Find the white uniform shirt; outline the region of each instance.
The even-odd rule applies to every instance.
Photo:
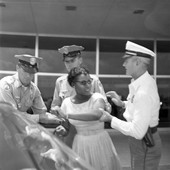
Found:
[[[134,81],[129,85],[129,96],[128,94],[126,105],[126,109],[123,115],[127,121],[128,122],[124,121],[117,119],[119,118],[113,117],[111,123],[111,127],[116,129],[126,135],[131,136],[137,139],[142,139],[146,132],[149,126],[153,127],[158,125],[159,117],[160,101],[159,97],[156,83],[154,79],[150,76],[148,72],[145,72],[144,74]]]

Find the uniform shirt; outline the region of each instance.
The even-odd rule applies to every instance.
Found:
[[[56,80],[55,88],[54,92],[53,99],[51,106],[51,109],[53,109],[53,107],[57,106],[61,106],[62,101],[66,98],[72,96],[76,94],[75,89],[69,85],[68,81],[67,80],[67,76],[69,75],[64,75],[60,77]],[[97,92],[103,95],[105,98],[106,100],[106,96],[102,85],[97,76],[93,75],[90,75],[93,80],[92,83],[92,87],[91,91],[93,92]]]
[[[32,82],[31,82],[30,86],[26,87],[24,87],[21,83],[18,78],[18,73],[12,76],[7,76],[1,79],[0,82],[0,101],[2,101],[7,102],[11,104],[18,110],[22,112],[25,112],[31,107],[34,113],[34,114],[38,114],[45,113],[46,111],[46,107],[41,96],[41,94],[37,86]]]
[[[147,71],[144,74],[134,81],[129,85],[129,95],[128,95],[126,104],[126,109],[123,115],[127,122],[125,121],[120,120],[114,117],[112,119],[111,123],[111,127],[116,129],[126,135],[131,136],[137,139],[142,139],[146,132],[149,126],[153,127],[158,125],[159,117],[160,101],[158,93],[157,86],[155,80],[151,77]]]

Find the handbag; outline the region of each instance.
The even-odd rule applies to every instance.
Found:
[[[143,139],[143,140],[146,145],[146,146],[151,147],[153,147],[155,145],[154,142],[153,136],[152,133],[151,128],[149,127],[146,134],[145,135]]]

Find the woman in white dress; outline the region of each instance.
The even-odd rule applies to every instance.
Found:
[[[72,148],[78,155],[86,161],[90,163],[96,170],[120,170],[121,168],[119,158],[117,154],[116,150],[108,133],[104,128],[104,123],[99,121],[102,114],[99,108],[105,109],[105,103],[104,99],[102,95],[98,93],[91,93],[91,84],[92,80],[89,74],[89,72],[86,68],[81,66],[82,67],[76,67],[71,70],[68,77],[68,81],[71,86],[75,88],[76,95],[71,97],[66,98],[63,102],[60,110],[58,107],[58,111],[60,114],[62,116],[69,119],[70,123],[74,124],[76,128],[77,133],[74,139]]]

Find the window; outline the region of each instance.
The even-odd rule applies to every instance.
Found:
[[[102,84],[104,88],[105,92],[110,91],[115,91],[125,100],[127,98],[128,92],[128,85],[130,82],[130,78],[100,78]]]
[[[64,65],[62,56],[57,50],[62,47],[68,45],[79,45],[84,47],[85,49],[86,50],[82,51],[82,55],[84,63],[85,64],[87,65],[91,73],[95,73],[96,55],[96,41],[95,39],[77,38],[73,38],[53,37],[40,37],[39,40],[39,47],[40,49],[39,54],[43,59],[42,69],[40,71],[44,72],[57,73],[65,73],[67,72]]]
[[[163,122],[170,122],[170,79],[164,78],[158,78],[157,81],[159,94],[160,96],[161,105],[160,114],[160,121]]]
[[[157,74],[160,75],[170,75],[170,68],[169,70],[170,64],[170,41],[158,41],[157,44]]]
[[[42,96],[44,100],[44,101],[48,100],[48,99],[53,97],[53,93],[54,93],[56,78],[57,80],[58,76],[40,76],[39,74],[38,79],[38,85],[39,89],[41,92]]]
[[[122,65],[123,65],[123,60],[122,58],[125,52],[125,48],[127,40],[121,40],[105,39],[101,39],[100,42],[100,64],[99,66],[100,74],[123,74],[124,76],[125,72],[125,71]],[[152,50],[153,50],[153,41],[135,40],[129,40],[131,41],[144,46]],[[153,74],[153,62],[151,62],[149,69],[150,74]]]
[[[35,55],[35,37],[33,36],[28,36],[10,35],[0,35],[0,70],[12,71],[16,71],[16,65],[18,61],[14,56],[17,54],[28,54]]]

